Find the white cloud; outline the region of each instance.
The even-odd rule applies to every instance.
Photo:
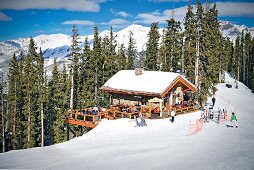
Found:
[[[228,16],[233,17],[254,17],[254,3],[240,2],[217,2],[216,4],[219,12],[219,16],[224,16],[224,17]],[[173,15],[173,10],[171,9],[167,9],[162,12],[162,13],[157,10],[153,12],[149,13],[141,13],[136,16],[137,21],[134,21],[135,23],[150,24],[154,22],[166,23],[166,20],[170,19]],[[186,14],[187,10],[187,6],[182,6],[184,7],[175,8],[174,11],[174,18],[177,20],[182,22]],[[197,6],[193,5],[193,12],[196,13],[196,7]],[[213,5],[211,2],[211,6]]]
[[[132,15],[128,13],[123,11],[120,11],[116,13],[116,16],[127,17],[131,17]]]
[[[108,22],[100,23],[103,25],[124,25],[130,23],[126,20],[122,19],[113,19]]]
[[[138,19],[134,22],[136,23],[151,24],[153,22],[166,23],[166,19],[167,20],[171,18],[172,18],[173,14],[174,14],[174,19],[179,20],[177,21],[182,21],[184,18],[187,10],[187,6],[183,6],[185,7],[176,8],[174,9],[174,13],[172,9],[165,10],[161,13],[157,10],[153,12],[149,13],[141,13],[136,16],[136,19]]]
[[[110,12],[116,16],[126,17],[124,18],[128,17],[131,17],[132,15],[124,11],[118,11],[114,9],[112,9],[111,7]]]
[[[3,13],[1,11],[0,13],[0,21],[11,21],[13,19]]]
[[[240,17],[242,16],[247,17],[254,17],[254,3],[252,2],[248,3],[250,2],[218,2],[216,3],[217,7],[218,11],[219,11],[219,15],[222,16]]]
[[[69,20],[71,21],[66,21],[61,24],[68,25],[89,25],[87,26],[95,25],[95,23],[91,21],[85,20]]]
[[[108,1],[106,0],[74,0],[76,1],[70,0],[1,0],[0,10],[1,9],[10,9],[17,10],[36,9],[63,9],[73,11],[84,11],[95,12],[99,11],[100,7],[99,4]]]

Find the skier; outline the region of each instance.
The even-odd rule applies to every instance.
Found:
[[[172,108],[171,111],[171,120],[170,120],[173,124],[174,120],[175,112]]]
[[[143,117],[142,113],[140,111],[139,115],[140,121],[140,126],[147,126],[147,125],[144,118]]]
[[[233,111],[232,113],[230,121],[232,122],[232,127],[236,126],[234,127],[238,128],[238,126],[236,122],[237,122],[237,118],[235,114],[234,113]]]
[[[140,127],[140,125],[135,115],[134,114],[134,118],[136,123],[135,127]]]
[[[214,96],[213,96],[212,101],[214,107],[214,105],[216,100]]]

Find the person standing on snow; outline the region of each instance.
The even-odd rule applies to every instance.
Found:
[[[215,101],[216,101],[215,97],[213,96],[212,100],[213,106],[215,105]]]
[[[173,124],[174,120],[175,112],[172,108],[171,111],[171,120],[170,120]]]
[[[234,113],[233,111],[231,117],[230,121],[232,122],[232,126],[234,127],[234,125],[237,129],[238,125],[235,123],[237,122],[237,118],[235,114]]]

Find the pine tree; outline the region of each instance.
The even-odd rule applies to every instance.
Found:
[[[103,62],[101,44],[101,38],[99,37],[99,33],[98,26],[95,26],[94,29],[94,36],[93,49],[91,53],[91,56],[87,63],[88,71],[87,69],[88,75],[86,82],[87,88],[89,89],[88,94],[89,92],[88,96],[92,96],[92,99],[91,99],[87,102],[92,104],[98,104],[98,100],[99,94],[98,89],[102,86],[103,82]]]
[[[162,70],[163,67],[163,70],[166,66],[166,58],[167,60],[166,51],[166,47],[165,40],[166,34],[166,30],[164,27],[163,31],[161,45],[160,43],[159,55],[158,59],[159,65],[160,66],[159,70]]]
[[[151,28],[148,34],[148,41],[146,45],[147,46],[146,53],[145,57],[146,56],[144,65],[147,70],[158,70],[159,68],[157,62],[158,62],[159,46],[158,48],[160,35],[158,29],[158,23],[155,22],[151,24]]]
[[[216,83],[218,83],[220,78],[221,73],[220,66],[220,50],[222,42],[222,36],[220,32],[220,28],[218,20],[218,11],[216,5],[214,3],[213,7],[206,12],[204,21],[205,23],[204,31],[205,39],[204,43],[205,45],[205,51],[204,55],[207,60],[208,70],[208,76],[205,77],[210,80],[209,81],[211,84],[208,85],[209,88]]]
[[[249,77],[250,85],[250,90],[251,88],[253,93],[254,91],[254,38],[252,37],[250,53],[250,63],[249,61],[250,73]]]
[[[116,64],[117,62],[117,69],[118,71],[126,69],[126,57],[124,44],[121,44],[118,50],[117,60]]]
[[[93,75],[93,67],[94,69],[93,62],[92,51],[91,51],[89,42],[88,41],[88,37],[86,37],[85,42],[85,43],[82,55],[81,65],[81,69],[82,69],[81,73],[83,80],[82,92],[80,98],[81,96],[81,107],[87,107],[92,106],[94,102],[93,103],[94,98],[93,93],[92,95],[94,89],[91,83],[93,83],[92,79],[94,78]]]
[[[40,130],[38,131],[41,141],[40,139],[40,143],[38,140],[38,144],[39,142],[41,146],[44,146],[44,104],[46,100],[46,88],[44,66],[44,61],[43,54],[41,49],[40,47],[39,57],[38,55],[37,64],[37,73],[38,79],[37,77],[38,91],[38,111],[39,109],[38,117],[40,121],[39,125],[42,127],[38,128]]]
[[[232,71],[235,78],[236,79],[239,81],[239,76],[240,72],[239,74],[240,66],[240,58],[239,58],[241,54],[240,47],[240,37],[238,36],[235,41],[235,45],[233,54],[232,65]]]
[[[181,59],[182,51],[182,37],[180,23],[179,21],[175,21],[172,17],[170,20],[167,20],[167,24],[168,22],[166,33],[164,38],[165,48],[165,57],[166,55],[165,61],[162,66],[162,70],[165,71],[171,71],[176,72],[181,69],[179,64]]]
[[[18,115],[18,111],[17,107],[18,103],[18,88],[19,82],[18,82],[20,74],[19,73],[19,66],[15,53],[14,54],[9,66],[8,83],[8,96],[9,114],[9,125],[12,132],[12,149],[17,149],[18,147],[17,129],[20,121]]]
[[[130,30],[129,37],[129,42],[127,50],[127,65],[126,69],[127,69],[131,70],[135,68],[134,64],[134,60],[136,55],[136,51],[135,42],[133,38],[133,34]]]
[[[220,58],[219,63],[220,61],[220,66],[221,74],[224,70],[225,71],[231,72],[232,66],[233,49],[233,42],[232,44],[230,40],[227,36],[227,38],[223,38],[222,40],[220,54]],[[220,79],[219,82],[221,82]],[[222,76],[223,78],[223,73]]]
[[[251,59],[251,35],[250,33],[246,33],[245,36],[244,40],[245,40],[244,46],[245,58],[243,58],[244,60],[244,69],[243,73],[244,75],[243,74],[244,79],[243,83],[245,83],[249,88],[250,82],[249,84],[249,79],[251,72],[250,74],[251,66],[250,67]]]
[[[195,14],[193,12],[193,7],[189,4],[188,6],[186,15],[184,21],[184,29],[185,27],[184,36],[184,71],[187,78],[187,79],[193,83],[194,83],[195,79],[195,70],[196,52],[197,34]]]
[[[110,44],[109,37],[107,36],[105,36],[102,41],[101,46],[102,54],[104,63],[103,61],[103,65],[102,69],[103,73],[103,80],[102,80],[104,84],[111,76],[111,72],[113,61],[111,59],[109,45]]]
[[[88,88],[87,80],[89,75],[88,71],[89,73],[90,67],[89,69],[89,64],[91,56],[91,54],[90,45],[88,41],[88,37],[86,37],[83,51],[81,55],[80,68],[80,74],[79,79],[80,77],[79,88],[79,103],[80,107],[84,107],[87,106],[86,103],[91,98],[91,94],[88,98],[87,93],[88,91],[92,91],[90,90],[92,89]]]
[[[50,95],[51,115],[51,119],[53,127],[52,126],[53,132],[53,139],[54,143],[58,143],[64,141],[65,139],[65,134],[66,134],[64,129],[65,125],[65,112],[66,110],[62,107],[64,107],[63,100],[64,93],[60,91],[61,89],[61,84],[60,80],[61,78],[59,73],[57,64],[55,58],[54,62],[52,74],[52,79],[50,82]]]
[[[24,53],[21,51],[19,58],[19,68],[18,73],[19,71],[19,77],[17,89],[17,109],[18,115],[19,125],[17,129],[17,135],[18,133],[17,139],[18,143],[17,145],[17,149],[20,149],[25,148],[25,145],[27,141],[25,140],[27,135],[26,132],[26,115],[24,110],[25,100],[25,83],[26,85],[25,78],[24,70],[25,62]]]
[[[116,54],[117,56],[116,51],[116,46],[117,46],[115,38],[116,38],[116,35],[114,35],[113,28],[112,26],[110,30],[109,41],[109,58],[110,68],[109,77],[104,80],[106,81],[116,73],[117,71]]]
[[[29,53],[25,61],[24,70],[24,79],[24,86],[25,90],[24,91],[25,95],[24,98],[25,100],[24,105],[23,107],[26,118],[26,124],[25,122],[26,132],[26,141],[27,141],[25,146],[26,148],[30,148],[34,146],[35,144],[35,139],[34,141],[35,133],[35,115],[34,115],[32,107],[33,103],[33,98],[34,78],[34,77],[33,56],[30,54]]]
[[[71,101],[72,99],[70,106],[71,104],[71,109],[76,109],[78,104],[78,92],[79,72],[79,68],[80,54],[80,50],[81,50],[79,46],[80,42],[80,36],[76,27],[77,26],[73,26],[72,33],[72,37],[71,54],[71,58],[70,60],[72,61],[71,68],[72,72],[71,73],[72,78],[72,82]]]

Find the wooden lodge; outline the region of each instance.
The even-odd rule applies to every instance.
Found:
[[[169,72],[153,71],[144,71],[140,69],[135,70],[123,70],[118,72],[105,83],[100,89],[105,92],[110,94],[111,98],[111,105],[115,106],[119,106],[121,110],[121,108],[125,108],[131,106],[140,106],[143,113],[146,117],[151,118],[153,114],[157,114],[161,117],[167,115],[171,109],[174,109],[177,114],[185,112],[192,111],[198,108],[192,99],[193,98],[193,94],[196,90],[196,87],[184,77],[178,73]]]
[[[105,83],[99,90],[109,93],[111,106],[110,108],[87,108],[79,110],[74,110],[66,112],[66,120],[68,125],[76,125],[80,127],[93,128],[97,125],[100,120],[104,118],[110,119],[123,118],[128,118],[133,119],[135,115],[137,118],[141,112],[146,118],[157,118],[169,116],[170,110],[174,109],[177,114],[187,113],[188,112],[193,111],[199,108],[192,99],[193,98],[193,94],[196,90],[195,86],[184,77],[178,73],[155,71],[144,71],[140,69],[134,70],[123,70],[118,72]]]

